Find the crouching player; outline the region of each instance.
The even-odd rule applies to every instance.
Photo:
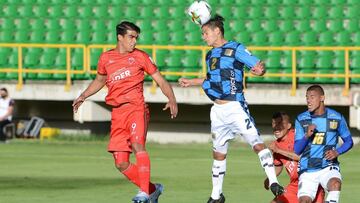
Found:
[[[274,135],[277,139],[269,145],[269,149],[271,149],[274,155],[274,162],[276,174],[277,176],[281,174],[284,166],[286,170],[290,179],[290,182],[286,188],[283,194],[274,198],[271,203],[298,203],[297,191],[298,193],[298,175],[297,170],[300,157],[294,153],[294,129],[292,129],[292,125],[288,114],[284,112],[278,112],[273,115],[272,120],[272,127]],[[312,203],[323,203],[325,194],[323,188],[319,187],[316,197]],[[268,178],[264,182],[264,187],[268,190]]]

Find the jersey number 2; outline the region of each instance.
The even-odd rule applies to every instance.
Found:
[[[249,129],[252,127],[250,121],[250,119],[245,119],[246,124],[246,128]]]

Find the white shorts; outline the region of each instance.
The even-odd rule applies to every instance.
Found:
[[[253,120],[249,113],[246,102],[241,103],[237,101],[233,101],[223,104],[216,104],[215,102],[211,109],[210,117],[211,121],[211,130],[213,142],[213,151],[219,152],[223,154],[227,154],[228,146],[228,141],[234,139],[236,135],[241,135],[252,147],[255,145],[263,142],[259,135],[258,131],[256,128]]]
[[[332,178],[337,178],[341,180],[340,168],[337,166],[329,166],[321,170],[314,172],[306,172],[302,173],[299,177],[299,182],[298,197],[305,196],[309,196],[313,201],[315,197],[318,189],[319,184],[327,191],[328,191],[327,182]]]

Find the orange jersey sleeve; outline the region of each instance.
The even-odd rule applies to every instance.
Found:
[[[105,67],[105,63],[106,59],[105,61],[106,54],[102,53],[99,58],[97,68],[97,73],[101,75],[107,75],[106,69]]]
[[[144,60],[144,70],[147,74],[151,75],[158,71],[158,70],[155,64],[152,59],[147,53],[143,52],[142,52]]]

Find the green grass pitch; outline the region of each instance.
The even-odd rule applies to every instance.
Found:
[[[136,194],[137,188],[130,183],[114,168],[112,155],[106,152],[107,141],[64,141],[58,140],[41,142],[34,140],[15,140],[8,144],[0,144],[0,202],[11,203],[95,203],[103,202],[110,203],[122,203],[131,202],[131,198]],[[171,145],[148,144],[147,148],[150,154],[152,163],[152,181],[164,183],[165,189],[164,194],[160,197],[160,202],[169,203],[197,203],[206,202],[211,192],[211,144]],[[228,167],[224,185],[224,193],[228,203],[260,203],[269,202],[272,197],[271,193],[263,189],[263,180],[265,176],[260,166],[257,156],[250,150],[249,146],[237,143],[232,143],[228,158]],[[351,151],[340,158],[343,177],[343,191],[341,195],[341,202],[360,202],[360,177],[359,173],[360,163],[357,159],[360,155],[360,148],[356,146]],[[279,180],[284,184],[288,183],[288,179],[284,174]]]

